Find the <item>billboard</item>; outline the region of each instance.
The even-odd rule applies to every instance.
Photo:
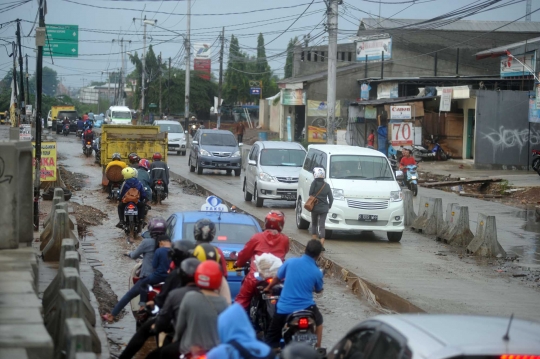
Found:
[[[405,106],[398,105],[394,106],[390,106],[390,119],[393,120],[400,120],[411,119],[411,106]]]
[[[194,58],[197,59],[210,59],[212,54],[211,51],[211,44],[209,43],[195,43],[194,45],[193,43],[194,53]]]
[[[52,182],[57,180],[57,146],[56,142],[41,142],[41,154],[40,177],[40,182]],[[33,171],[33,179],[35,175],[35,142],[32,142],[33,150],[33,161],[32,165]]]
[[[356,42],[356,62],[366,62],[366,54],[368,61],[382,61],[382,55],[384,52],[384,60],[388,60],[392,58],[392,37],[389,38],[372,40],[362,41]]]
[[[530,69],[532,72],[536,72],[535,66],[536,62],[535,53],[531,53],[514,56],[515,58],[507,56],[501,57],[500,66],[500,73],[501,77],[506,77],[525,76],[532,75]],[[527,66],[523,66],[524,63]]]
[[[295,105],[305,105],[306,103],[306,96],[303,90],[300,89],[296,90],[283,89],[281,92],[281,104],[284,105],[294,106]]]
[[[194,58],[194,70],[202,72],[199,76],[204,79],[206,80],[210,80],[211,66],[211,59],[200,59],[196,58],[195,60]]]

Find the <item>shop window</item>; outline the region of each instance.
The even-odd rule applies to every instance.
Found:
[[[307,61],[311,61],[311,51],[308,51],[307,54]]]
[[[314,53],[314,60],[312,61],[317,62],[318,60],[318,53],[316,50]]]

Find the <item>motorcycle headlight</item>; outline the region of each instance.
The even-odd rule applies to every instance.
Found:
[[[333,188],[332,191],[333,196],[334,200],[344,200],[344,191],[343,189],[339,189]]]
[[[201,156],[212,156],[211,153],[210,153],[207,151],[203,149],[202,150],[201,148],[199,152]]]
[[[413,180],[416,180],[417,178],[417,176],[411,176],[412,181]]]
[[[233,157],[240,157],[240,151],[237,151],[235,152],[230,156]]]
[[[191,127],[192,129],[196,129],[196,125],[192,125]]]
[[[275,181],[274,177],[264,172],[260,172],[262,173],[259,173],[259,178],[261,181],[268,182],[275,182]]]
[[[390,194],[390,201],[393,202],[398,202],[403,200],[403,198],[402,191],[400,190],[398,191],[391,191]]]

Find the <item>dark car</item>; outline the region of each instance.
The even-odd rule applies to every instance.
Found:
[[[211,169],[226,170],[229,175],[233,170],[236,176],[240,176],[241,170],[241,157],[240,152],[236,138],[230,131],[220,130],[198,129],[192,141],[188,163],[191,172],[197,171],[198,174],[202,174],[204,169]]]

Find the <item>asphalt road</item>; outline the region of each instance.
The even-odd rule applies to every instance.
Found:
[[[518,317],[540,319],[539,284],[523,282],[503,272],[497,272],[495,264],[465,256],[461,257],[447,246],[434,241],[426,236],[406,231],[400,243],[389,243],[384,233],[375,232],[367,233],[359,232],[350,234],[338,233],[325,244],[327,257],[382,288],[394,293],[428,312],[439,313],[509,315],[513,313]],[[212,191],[217,195],[259,218],[263,218],[270,208],[281,208],[286,214],[285,233],[305,244],[311,238],[307,231],[297,229],[294,219],[294,202],[278,201],[266,201],[264,208],[256,208],[253,202],[244,202],[242,188],[243,174],[238,178],[221,171],[205,170],[202,176],[189,172],[187,157],[170,155],[168,159],[171,171]],[[521,219],[519,209],[474,199],[465,199],[450,193],[420,188],[420,195],[443,197],[443,209],[449,202],[457,202],[470,207],[471,229],[475,232],[477,212],[481,212],[497,216],[500,242],[509,253],[521,253],[528,262],[527,266],[536,266],[539,262],[538,250],[539,244],[537,234],[521,228],[527,224]]]

